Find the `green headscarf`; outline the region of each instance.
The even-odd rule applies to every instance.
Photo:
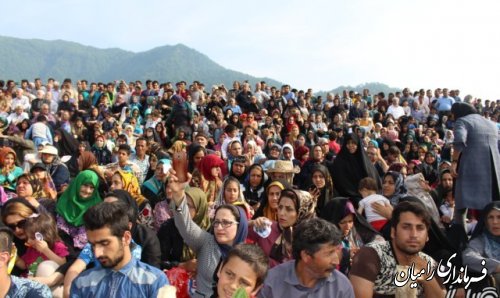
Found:
[[[99,179],[96,173],[91,170],[86,170],[79,173],[77,177],[75,178],[57,201],[56,209],[57,213],[63,217],[67,223],[75,227],[83,226],[83,215],[88,209],[102,201],[98,191]],[[80,198],[79,194],[81,186],[85,184],[90,184],[94,186],[94,191],[91,197],[84,200]]]
[[[196,211],[196,213],[193,220],[198,226],[204,230],[208,230],[210,223],[209,217],[207,212],[208,206],[206,194],[199,188],[195,187],[190,187],[186,189],[186,195],[190,197],[193,200]]]
[[[189,196],[193,201],[196,210],[196,214],[194,216],[192,220],[201,228],[205,231],[209,229],[210,225],[210,220],[207,212],[208,206],[206,195],[200,188],[190,187],[185,190],[187,196]],[[184,243],[181,261],[187,261],[197,257],[196,256],[195,253]]]

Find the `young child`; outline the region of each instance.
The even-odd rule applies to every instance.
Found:
[[[66,257],[69,253],[67,247],[61,240],[58,235],[55,221],[49,214],[43,213],[33,215],[26,220],[25,231],[27,238],[26,244],[28,247],[24,255],[19,258],[16,264],[20,269],[28,269],[29,273],[34,275],[37,271],[38,266],[42,261],[50,260],[56,263],[60,266],[66,263]]]
[[[377,194],[378,189],[376,181],[372,178],[366,177],[359,182],[358,191],[362,195],[363,199],[359,202],[359,206],[357,211],[359,214],[363,214],[363,211],[368,222],[378,231],[380,231],[387,221],[387,219],[381,216],[374,211],[371,205],[373,203],[377,203],[385,205],[389,205],[390,203],[388,199],[381,195]]]
[[[260,247],[252,244],[246,244],[242,243],[237,245],[229,251],[227,258],[224,260],[217,273],[217,284],[216,289],[217,293],[216,297],[226,297],[230,294],[232,298],[237,291],[244,292],[247,297],[255,297],[262,286],[268,270],[268,258],[264,253]]]

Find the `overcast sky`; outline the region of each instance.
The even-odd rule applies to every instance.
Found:
[[[38,38],[48,40],[61,39],[101,48],[116,47],[135,52],[145,51],[160,46],[182,43],[206,55],[222,66],[256,76],[267,76],[302,89],[311,87],[315,90],[329,90],[340,85],[354,85],[376,81],[395,87],[426,88],[446,87],[461,90],[462,97],[468,94],[484,98],[500,99],[500,17],[500,1],[424,0],[414,1],[398,0],[300,1],[296,0],[280,1],[238,1],[234,0],[208,1],[157,1],[33,0],[29,1],[5,1],[2,5],[2,17],[0,21],[0,35],[23,38]]]

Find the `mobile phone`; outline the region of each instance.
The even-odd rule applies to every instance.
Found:
[[[173,157],[173,161],[172,165],[178,179],[179,180],[177,181],[182,183],[187,181],[188,179],[187,173],[188,167],[187,156],[186,152],[183,151],[174,153]]]

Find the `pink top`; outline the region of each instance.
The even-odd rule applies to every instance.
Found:
[[[278,226],[278,222],[273,221],[271,227],[271,233],[267,238],[263,238],[254,231],[252,227],[249,228],[247,239],[248,239],[262,248],[262,249],[267,256],[270,256],[271,250],[277,239],[281,236],[281,232]],[[281,263],[271,258],[269,258],[269,262],[270,268],[271,268]]]
[[[25,253],[21,258],[25,263],[27,268],[28,267],[32,264],[40,257],[44,260],[49,260],[46,256],[42,254],[32,247],[28,247],[28,248]],[[66,257],[69,253],[67,248],[63,241],[57,241],[51,249],[54,253],[60,257]]]

